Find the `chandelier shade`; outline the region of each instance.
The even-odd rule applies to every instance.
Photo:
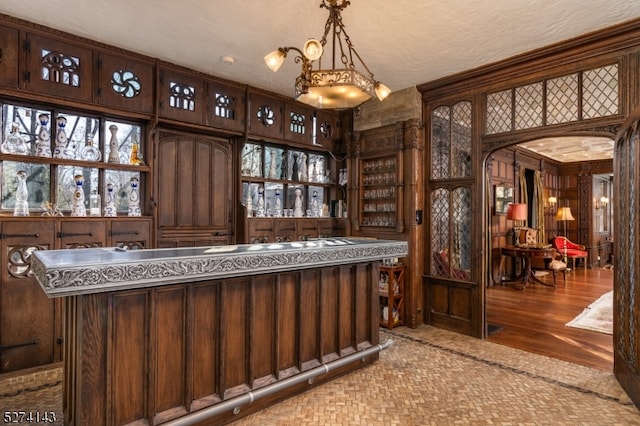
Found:
[[[295,79],[294,96],[296,100],[320,109],[346,109],[355,107],[375,96],[382,102],[391,92],[388,87],[376,80],[374,76],[355,49],[342,22],[341,11],[349,5],[351,1],[323,0],[319,7],[329,9],[329,17],[325,25],[324,35],[321,40],[309,39],[301,50],[294,47],[281,47],[265,56],[264,61],[270,69],[275,72],[279,69],[290,51],[296,51],[295,63],[301,63],[302,69],[300,75]],[[325,63],[330,62],[331,67],[322,67],[324,52],[332,52],[332,57],[324,58]]]

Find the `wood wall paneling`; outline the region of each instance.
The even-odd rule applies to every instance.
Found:
[[[250,339],[249,314],[249,293],[250,289],[246,278],[238,278],[225,281],[222,287],[221,298],[221,332],[221,349],[222,355],[221,370],[222,391],[223,399],[227,399],[241,394],[251,389],[251,380],[246,363],[250,360],[248,344]]]
[[[205,114],[206,110],[205,101],[205,87],[204,80],[192,74],[176,70],[163,64],[160,69],[160,86],[158,90],[159,101],[158,99],[160,117],[198,125],[203,125],[205,122]]]
[[[332,268],[331,273],[337,281],[338,288],[336,305],[338,310],[337,329],[336,334],[338,338],[338,346],[339,354],[343,356],[352,353],[356,351],[356,342],[355,333],[356,321],[355,317],[356,313],[356,309],[355,304],[358,299],[355,293],[357,289],[349,280],[349,267],[342,266],[338,268]]]
[[[250,326],[250,360],[251,378],[250,387],[255,388],[277,381],[276,344],[279,340],[277,333],[276,305],[277,289],[277,275],[256,275],[251,280],[251,305],[249,322]]]
[[[238,86],[227,84],[220,82],[209,81],[207,84],[207,110],[206,115],[207,121],[207,125],[214,127],[241,132],[245,130],[246,126],[246,88],[242,86]]]
[[[98,59],[97,63],[96,94],[95,102],[108,107],[152,115],[155,109],[155,96],[154,92],[155,82],[155,68],[154,63],[135,60],[130,57],[103,52],[95,53]],[[129,90],[136,95],[126,96]],[[114,75],[120,78],[114,82]]]
[[[189,345],[190,367],[190,374],[192,390],[192,401],[189,407],[191,411],[199,409],[220,401],[221,397],[219,383],[219,340],[220,310],[219,306],[220,294],[220,283],[208,281],[192,285],[193,294],[191,302],[193,306],[190,318],[191,341]],[[195,328],[194,324],[199,324]]]
[[[251,135],[259,137],[272,138],[280,140],[284,138],[284,124],[289,122],[284,118],[285,110],[285,102],[260,93],[249,92],[249,107],[248,128]]]
[[[25,88],[32,92],[46,94],[65,99],[71,99],[87,103],[92,101],[94,92],[93,81],[93,54],[91,49],[68,41],[61,41],[31,33],[27,33],[26,40],[28,51],[26,56],[25,83]],[[75,63],[75,67],[59,67],[61,56]],[[43,68],[47,69],[47,80],[43,76]],[[55,57],[55,59],[46,60],[48,55]]]
[[[83,413],[83,419],[90,422],[102,420],[105,412],[110,412],[111,418],[105,424],[127,424],[147,418],[148,413],[147,401],[149,394],[148,380],[154,380],[147,375],[147,370],[153,366],[148,365],[149,335],[149,293],[145,291],[134,291],[130,292],[117,293],[109,297],[109,317],[108,328],[103,338],[108,337],[113,346],[108,349],[107,361],[103,364],[106,371],[108,387],[110,393],[106,404],[112,409],[99,412],[104,408],[100,405],[93,406],[94,409]],[[90,295],[85,298],[84,315],[98,316],[100,310],[105,308],[102,304],[106,302],[104,295]],[[95,340],[96,350],[101,342],[98,334],[92,336],[84,334],[83,339]],[[91,391],[83,407],[100,400]],[[98,320],[93,324],[99,327],[96,332],[102,331],[100,326],[102,321]],[[85,382],[82,390],[83,394],[90,383]],[[102,382],[96,382],[94,386],[101,386]],[[100,380],[101,373],[94,378]],[[153,365],[155,373],[158,367]],[[97,355],[98,350],[90,355]],[[128,396],[122,399],[123,394]]]
[[[327,363],[339,357],[339,339],[341,336],[339,326],[339,317],[342,307],[339,298],[339,286],[335,268],[326,268],[321,271],[319,279],[320,291],[320,321],[321,327],[320,331],[322,362]],[[347,329],[350,327],[351,323],[350,319],[344,323]]]
[[[16,29],[0,26],[0,86],[2,86],[13,89],[17,89],[19,85],[19,67],[18,69],[20,51],[19,46],[19,33]]]
[[[289,141],[293,141],[309,145],[313,145],[313,135],[314,113],[314,109],[306,106],[304,104],[291,102],[285,102],[285,109],[283,118],[284,138]],[[303,124],[302,129],[300,126],[301,122]]]
[[[300,370],[305,371],[320,365],[320,321],[319,310],[321,301],[319,291],[319,272],[316,270],[301,270],[299,276],[300,283],[306,283],[300,287],[300,303],[299,344],[299,352]]]
[[[168,286],[154,290],[152,294],[154,307],[152,336],[154,336],[155,364],[152,369],[155,373],[151,375],[155,382],[151,387],[154,391],[154,423],[161,423],[185,415],[188,411],[188,402],[184,399],[187,395],[186,390],[186,367],[187,359],[186,355],[187,341],[190,334],[187,325],[187,286]]]
[[[300,371],[298,337],[298,324],[302,314],[299,309],[299,299],[300,295],[298,283],[298,273],[284,273],[279,275],[278,280],[277,314],[278,336],[277,357],[278,379],[283,379],[292,375]]]

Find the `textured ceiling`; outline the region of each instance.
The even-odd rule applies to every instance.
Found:
[[[263,55],[281,46],[301,47],[308,38],[321,38],[328,11],[319,7],[319,0],[1,0],[0,12],[163,60],[209,74],[289,96],[293,94],[293,82],[300,69],[290,57],[276,74],[272,72],[263,63]],[[460,0],[451,1],[396,0],[353,0],[343,13],[343,21],[352,42],[377,79],[396,91],[503,59],[528,51],[640,17],[640,1],[634,0]],[[220,58],[227,55],[236,59],[232,65]]]

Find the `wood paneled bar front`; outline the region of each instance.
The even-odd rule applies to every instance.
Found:
[[[380,259],[406,257],[408,246],[402,241],[344,238],[328,238],[300,242],[141,250],[94,248],[74,250],[49,250],[35,253],[31,268],[48,297],[66,297],[64,409],[65,423],[80,425],[162,424],[224,424],[377,360],[380,351],[391,343],[379,344],[378,273]]]

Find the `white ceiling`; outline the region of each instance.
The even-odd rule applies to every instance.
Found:
[[[594,161],[613,158],[614,140],[604,137],[587,137],[583,136],[577,137],[570,137],[546,138],[517,145],[560,162]]]
[[[0,12],[94,40],[137,52],[212,75],[290,96],[293,92],[293,82],[300,69],[290,57],[276,74],[271,72],[263,62],[264,55],[280,46],[301,47],[308,38],[320,38],[329,12],[319,7],[321,0],[4,0],[0,3]],[[478,0],[429,1],[423,0],[351,0],[351,4],[343,11],[343,21],[353,44],[377,79],[396,91],[503,59],[544,46],[640,17],[640,0]],[[232,66],[220,59],[228,55],[236,59]]]

